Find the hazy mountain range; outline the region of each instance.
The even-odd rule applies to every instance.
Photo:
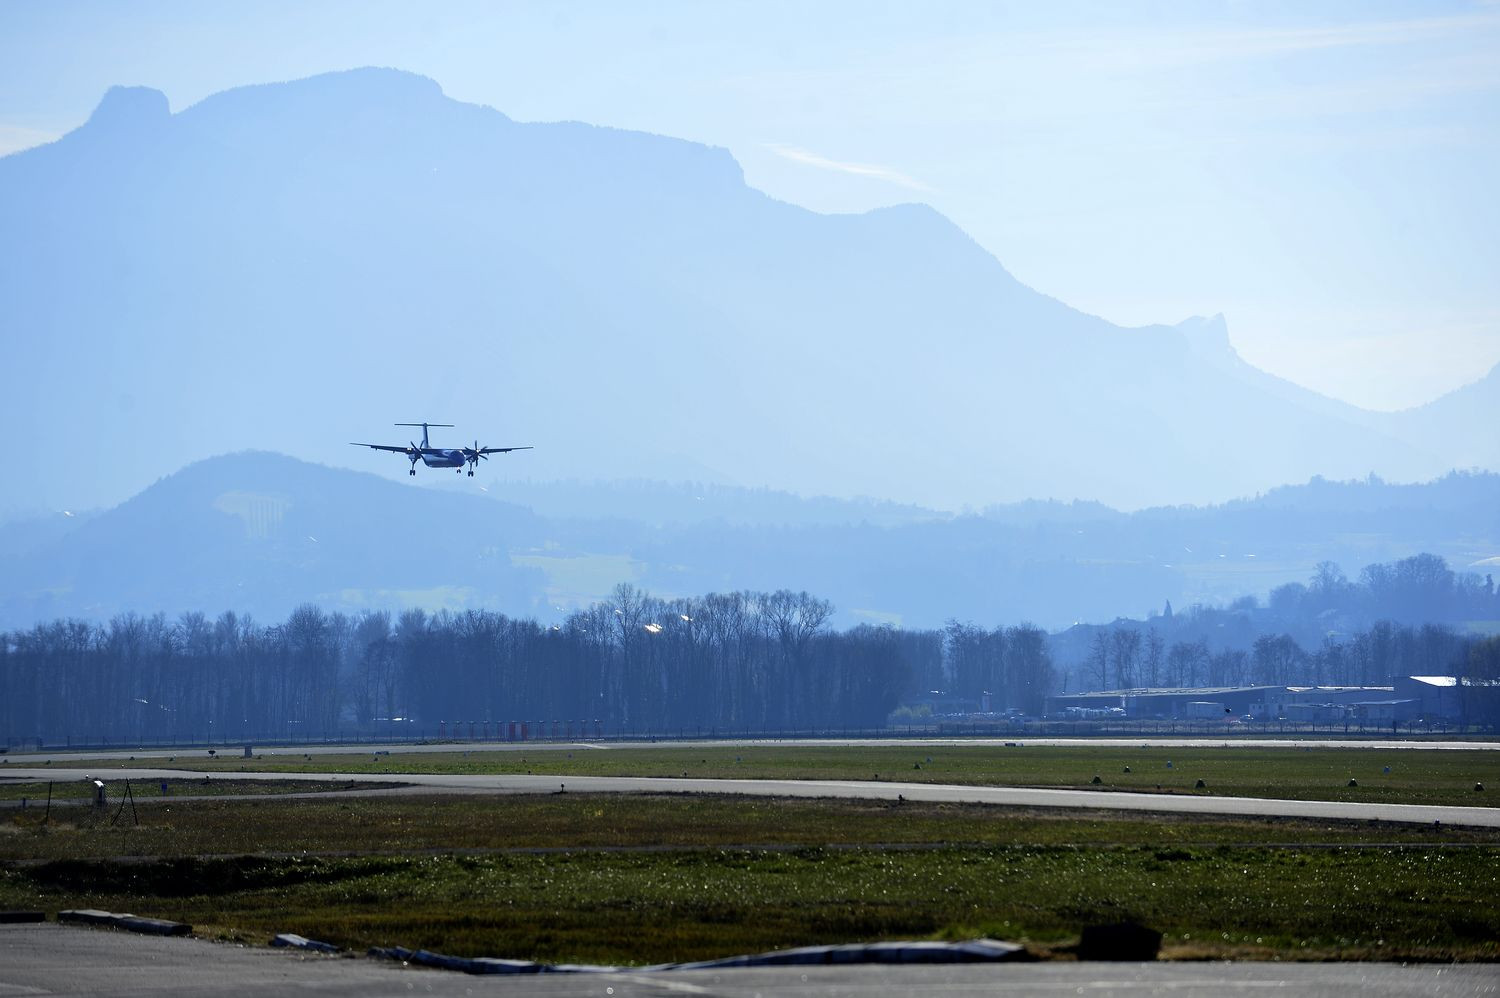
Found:
[[[0,413],[19,450],[0,482],[0,510],[108,507],[194,459],[250,448],[404,477],[403,461],[347,447],[347,440],[405,441],[388,423],[426,419],[460,424],[443,443],[534,444],[537,450],[507,457],[504,473],[536,479],[686,480],[955,509],[1050,496],[1099,500],[1118,507],[1221,500],[1316,475],[1426,480],[1456,467],[1500,468],[1500,371],[1424,407],[1400,414],[1369,414],[1250,368],[1233,353],[1222,317],[1122,329],[1025,287],[950,221],[922,204],[823,216],[751,190],[727,151],[676,139],[574,123],[532,124],[446,98],[434,81],[393,70],[366,69],[220,93],[173,115],[163,94],[143,88],[112,88],[87,124],[53,143],[0,159],[0,286],[7,362],[0,366]],[[368,545],[419,545],[475,526],[456,511],[454,520],[369,521]],[[506,566],[488,582],[500,593],[526,573]],[[801,585],[790,570],[776,584]]]
[[[838,625],[872,621],[927,627],[955,618],[990,626],[1027,620],[1054,628],[1198,603],[1221,604],[1311,576],[1318,561],[1335,560],[1355,580],[1364,566],[1431,551],[1459,572],[1500,573],[1500,475],[1452,475],[1425,485],[1316,481],[1221,506],[1154,508],[1127,515],[1095,503],[1027,502],[959,516],[895,504],[800,498],[783,493],[699,485],[491,482],[488,493],[459,494],[264,453],[244,453],[201,461],[166,477],[119,507],[88,516],[54,516],[0,526],[0,629],[14,629],[63,615],[103,619],[119,612],[238,611],[265,621],[282,619],[299,603],[314,602],[329,610],[483,608],[556,620],[628,581],[663,597],[740,590],[806,590],[835,603]]]

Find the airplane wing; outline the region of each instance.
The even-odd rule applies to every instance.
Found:
[[[411,454],[413,449],[409,446],[402,446],[382,445],[354,442],[350,442],[351,445],[358,446],[365,446],[374,449],[398,453]]]
[[[476,452],[480,454],[503,453],[526,449],[534,449],[531,445],[525,446],[503,447],[489,447],[481,448]],[[467,451],[474,452],[474,448],[468,448]]]

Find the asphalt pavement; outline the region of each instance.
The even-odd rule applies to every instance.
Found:
[[[280,773],[227,771],[218,778],[263,781],[404,784],[405,788],[336,791],[341,796],[352,794],[379,795],[414,791],[485,794],[538,794],[558,792],[724,794],[776,797],[873,799],[1067,808],[1182,814],[1282,817],[1500,827],[1500,808],[1269,799],[1220,796],[1207,792],[1168,794],[1117,791],[947,785],[876,780],[865,781],[669,778],[574,776],[372,773]],[[0,779],[65,781],[98,778],[108,782],[125,780],[147,782],[204,779],[202,772],[128,766],[82,769],[6,766],[0,770]],[[139,802],[168,799],[142,796]]]
[[[479,976],[410,967],[371,958],[314,955],[186,938],[142,936],[122,931],[47,924],[0,925],[0,996],[39,995],[221,995],[254,996],[313,994],[323,996],[518,995],[632,998],[639,996],[687,996],[825,998],[897,996],[957,998],[1001,994],[1086,994],[1100,998],[1167,994],[1229,996],[1278,992],[1319,998],[1357,994],[1364,996],[1459,996],[1500,994],[1500,969],[1487,965],[1411,965],[1348,963],[1050,963],[977,965],[783,967],[688,971]]]
[[[1500,741],[1426,740],[1338,738],[1295,738],[1175,736],[1154,734],[1137,737],[1029,737],[1019,734],[998,737],[926,738],[747,738],[646,741],[459,741],[435,743],[395,742],[391,743],[284,745],[271,742],[250,742],[257,755],[336,755],[526,751],[578,751],[644,748],[870,747],[1008,747],[1031,746],[1211,748],[1273,748],[1291,751],[1306,748],[1333,748],[1430,751],[1453,750],[1500,751]],[[67,764],[71,760],[144,760],[208,755],[206,746],[165,748],[155,747],[85,751],[55,748],[46,751],[0,755],[12,765],[31,765],[51,762]],[[240,756],[245,743],[227,743],[214,749],[223,759]]]

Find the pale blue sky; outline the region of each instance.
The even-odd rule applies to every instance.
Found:
[[[430,75],[454,98],[491,105],[520,120],[573,119],[667,134],[727,147],[742,162],[749,182],[774,196],[824,211],[848,211],[919,199],[944,211],[1024,281],[1075,306],[1121,323],[1175,322],[1191,314],[1226,313],[1233,342],[1249,361],[1312,388],[1376,409],[1414,405],[1486,373],[1500,350],[1500,3],[1371,3],[739,3],[28,3],[0,0],[0,153],[48,140],[81,123],[110,84],[145,84],[165,91],[175,111],[224,88],[374,63]]]

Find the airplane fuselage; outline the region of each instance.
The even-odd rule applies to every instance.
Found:
[[[467,458],[464,451],[460,449],[444,448],[424,448],[421,452],[421,459],[426,466],[436,468],[461,468],[466,462]]]

